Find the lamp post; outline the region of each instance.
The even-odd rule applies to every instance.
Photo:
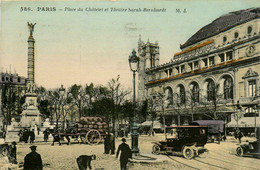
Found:
[[[131,138],[131,143],[132,153],[139,153],[138,142],[138,137],[139,135],[137,131],[138,127],[137,129],[136,116],[136,111],[135,94],[135,77],[137,70],[138,72],[139,66],[139,57],[136,56],[136,52],[137,51],[133,50],[129,57],[129,64],[130,68],[133,73],[133,105],[134,115],[132,125],[131,131],[132,129]]]
[[[259,104],[255,104],[257,105],[254,105],[255,114],[254,123],[254,129],[255,137],[257,137],[257,130],[256,123],[256,119],[257,115],[256,117],[257,113],[259,117],[259,107],[260,105]]]
[[[239,101],[237,101],[236,108],[237,108],[236,115],[237,116],[234,116],[237,123],[237,130],[238,128],[238,121],[241,117],[240,118],[239,112],[241,109],[242,108],[240,104],[239,105]]]

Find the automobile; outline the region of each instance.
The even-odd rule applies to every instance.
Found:
[[[217,141],[219,144],[222,139],[222,136],[224,136],[225,125],[224,121],[220,120],[198,120],[194,121],[190,123],[189,124],[189,125],[193,125],[204,126],[208,127],[208,142],[212,142]]]
[[[162,154],[173,154],[182,153],[183,156],[187,159],[191,159],[200,154],[206,151],[207,151],[204,147],[204,146],[207,142],[207,132],[208,128],[207,127],[197,126],[169,126],[171,127],[167,127],[166,133],[165,140],[157,141],[158,142],[153,142],[154,144],[152,149],[152,153],[157,155]]]
[[[250,156],[260,157],[260,128],[257,128],[256,139],[255,141],[246,141],[246,142],[241,144],[236,148],[236,152],[237,156],[244,157],[242,156],[252,155]]]

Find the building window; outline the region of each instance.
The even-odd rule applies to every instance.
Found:
[[[192,63],[188,63],[189,66],[191,71],[193,71],[194,70],[193,65]]]
[[[193,102],[197,102],[198,104],[199,100],[199,87],[197,83],[194,83],[193,85],[192,92]]]
[[[215,98],[215,84],[211,79],[208,83],[207,88],[207,100],[210,101],[214,100]]]
[[[204,65],[206,67],[208,67],[208,64],[207,59],[203,59]]]
[[[173,105],[173,92],[171,88],[169,87],[167,87],[165,92],[166,96],[166,104],[167,102],[166,106],[167,108],[172,105]]]
[[[209,58],[209,66],[211,66],[215,64],[214,61],[214,57],[215,56]]]
[[[176,67],[177,74],[180,74],[179,69],[179,67]]]
[[[185,71],[185,66],[183,64],[181,67],[181,73],[184,73]]]
[[[151,67],[154,67],[155,65],[155,56],[153,54],[151,57]]]
[[[225,79],[224,84],[224,99],[233,99],[233,82],[231,77],[229,77]]]
[[[227,37],[225,35],[223,38],[223,42],[224,44],[227,40]]]
[[[225,62],[224,53],[223,53],[219,54],[219,55],[221,63],[224,62]]]
[[[230,51],[226,53],[226,60],[228,61],[233,59],[233,55],[232,51]]]
[[[234,33],[234,38],[237,39],[239,35],[239,33],[237,32]]]
[[[180,85],[179,88],[180,92],[179,90],[180,98],[180,104],[185,104],[186,100],[185,95],[185,89],[183,85]]]
[[[248,95],[251,97],[256,96],[256,80],[251,80],[249,81],[248,82],[248,89],[249,87],[248,91]]]
[[[9,81],[9,77],[6,77],[6,81]]]
[[[21,80],[19,76],[18,78],[18,82],[22,81]]]
[[[251,34],[252,30],[252,26],[249,26],[247,29],[247,33],[250,34]]]
[[[3,75],[2,78],[2,82],[6,81],[5,80]]]
[[[13,82],[13,78],[11,76],[10,81]]]
[[[196,61],[194,63],[194,69],[198,69],[199,67],[199,63],[200,62]]]

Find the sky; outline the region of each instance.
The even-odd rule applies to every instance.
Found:
[[[168,1],[164,0],[128,1],[124,0],[120,1],[67,1],[63,2],[57,1],[39,1],[15,2],[2,0],[1,4],[0,57],[0,71],[9,71],[11,66],[11,72],[14,73],[14,70],[21,76],[27,77],[27,60],[28,46],[27,42],[29,34],[27,22],[36,23],[33,34],[35,41],[35,80],[37,85],[49,88],[57,88],[62,84],[66,87],[76,84],[81,84],[83,85],[93,83],[96,85],[107,85],[108,81],[120,75],[120,81],[124,88],[132,88],[132,73],[129,67],[128,58],[132,50],[137,48],[137,43],[140,35],[144,42],[148,41],[153,42],[158,41],[160,48],[160,64],[170,61],[175,53],[180,51],[180,44],[184,43],[201,28],[221,16],[229,12],[260,6],[259,0],[196,0]],[[164,12],[147,12],[143,11],[144,8],[151,9],[165,9]],[[90,11],[85,9],[99,8],[103,11]],[[130,9],[141,9],[141,12],[133,12],[128,10]],[[111,11],[111,8],[117,8],[119,11]],[[176,12],[176,9],[181,9],[180,13]],[[30,7],[30,11],[24,11]],[[83,10],[79,12],[79,7]]]

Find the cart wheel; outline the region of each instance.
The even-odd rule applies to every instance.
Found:
[[[158,155],[160,154],[160,150],[161,150],[159,145],[155,144],[154,146],[153,144],[152,152],[153,154]]]
[[[97,144],[101,141],[102,137],[99,131],[97,130],[91,129],[93,130],[88,131],[86,135],[86,140],[88,144]]]
[[[192,159],[194,156],[194,151],[192,147],[190,147],[186,146],[186,148],[185,146],[183,150],[182,153],[183,151],[183,156],[187,159]]]
[[[244,155],[244,151],[242,147],[240,145],[238,148],[237,146],[236,153],[237,155],[241,157]]]

